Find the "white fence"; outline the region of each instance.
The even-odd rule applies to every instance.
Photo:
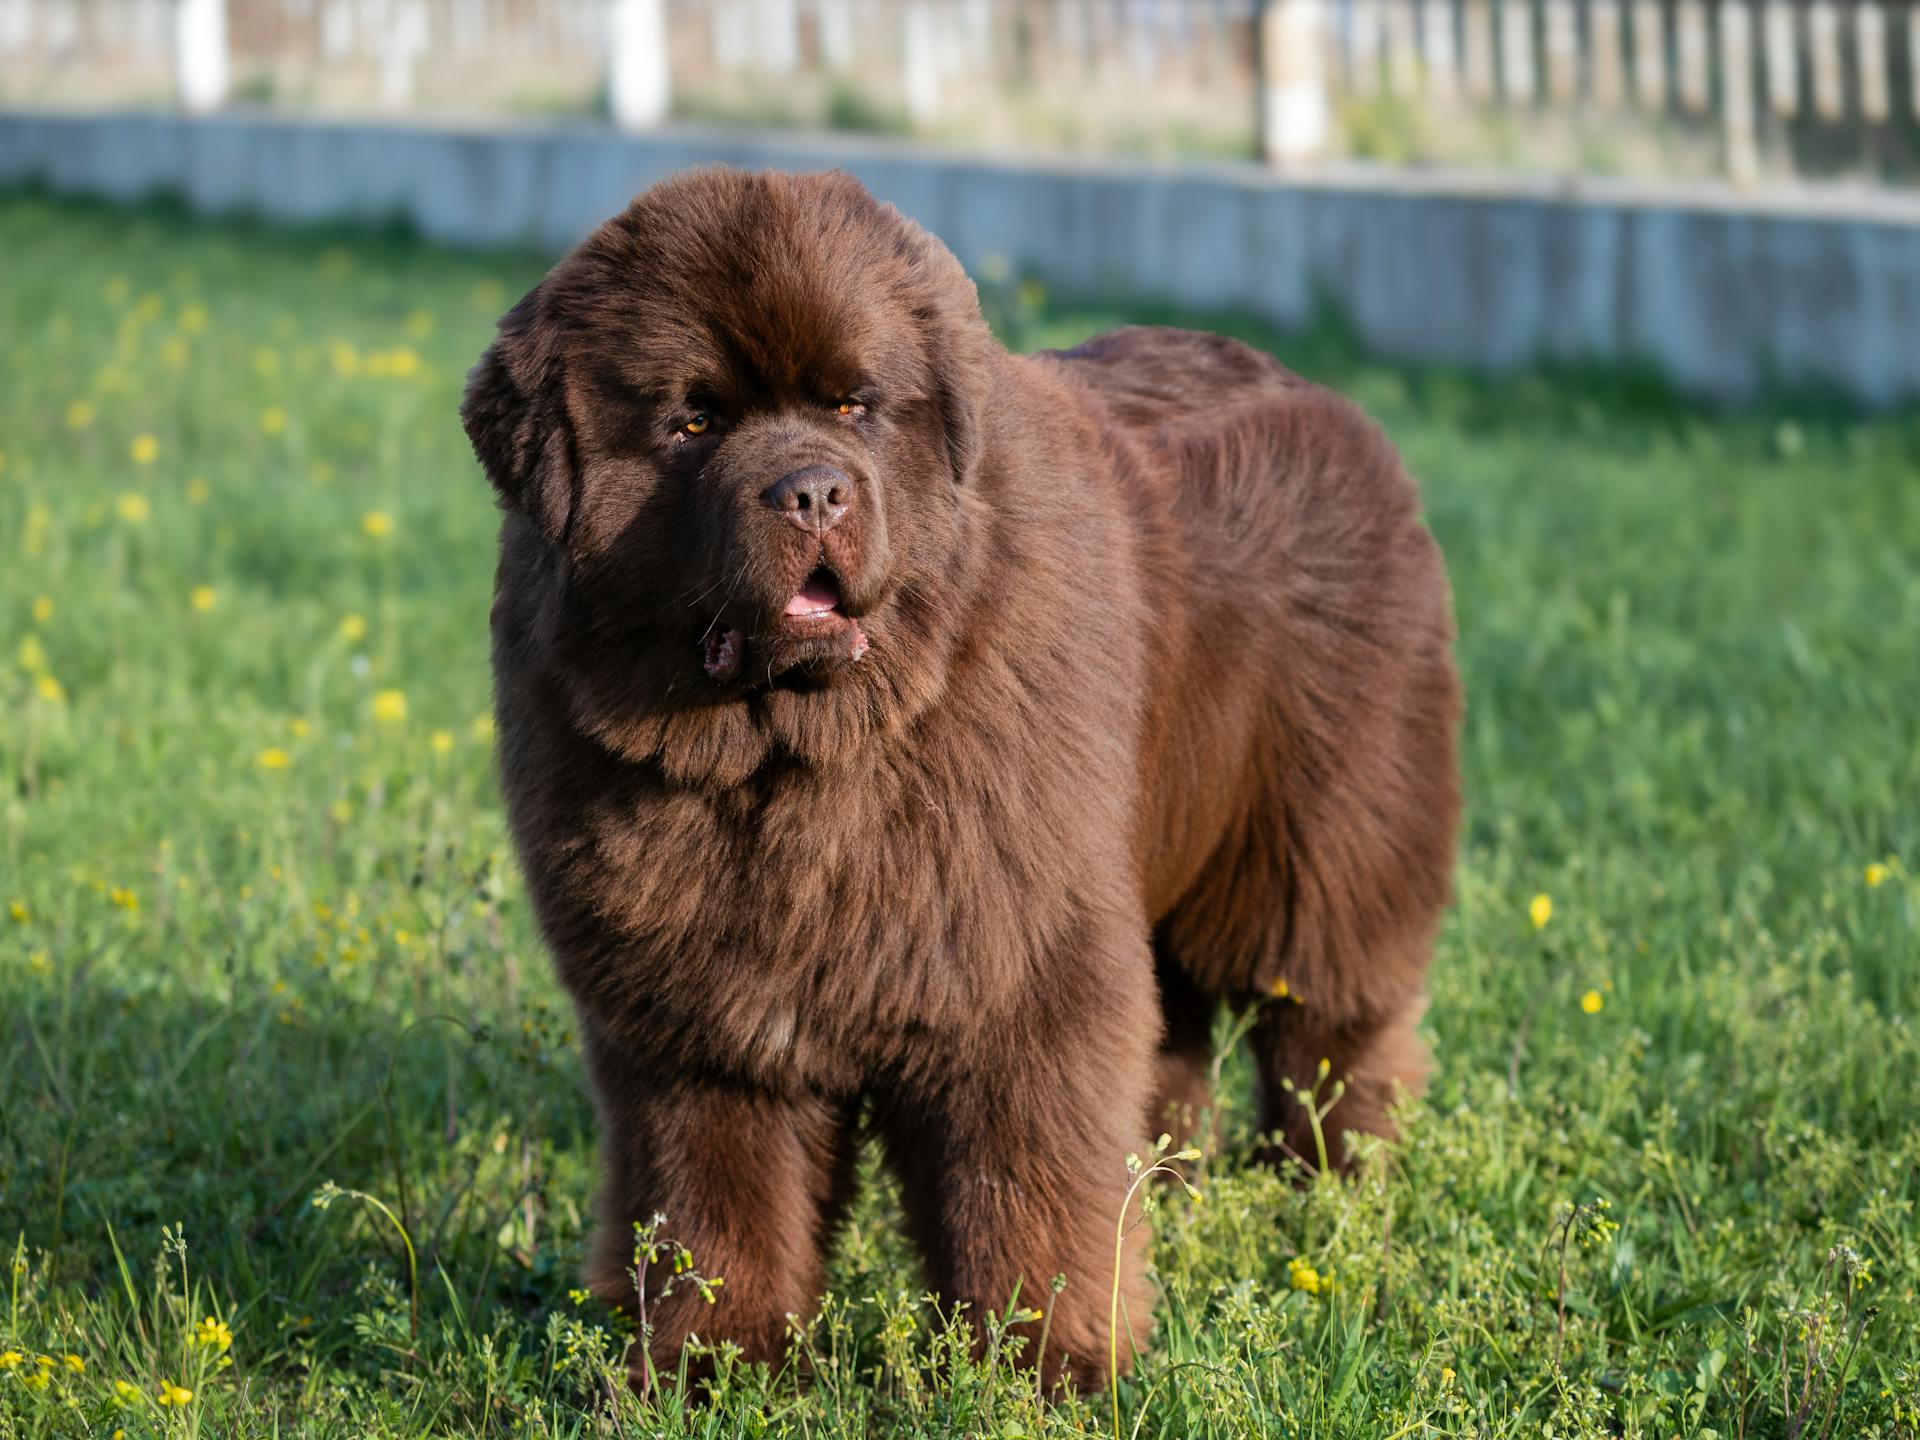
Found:
[[[607,113],[632,128],[676,117],[759,125],[894,131],[996,146],[1262,157],[1288,166],[1347,156],[1638,174],[1836,174],[1912,178],[1920,166],[1920,0],[0,0],[0,104],[245,103],[340,113]]]

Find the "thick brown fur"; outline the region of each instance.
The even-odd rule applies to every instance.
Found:
[[[1329,1126],[1388,1134],[1395,1088],[1420,1086],[1422,980],[1449,885],[1458,803],[1454,745],[1460,707],[1443,565],[1392,447],[1353,406],[1232,340],[1166,329],[1124,329],[1063,353],[1011,356],[989,337],[969,280],[943,246],[847,178],[705,170],[653,187],[577,249],[510,313],[470,379],[462,416],[505,510],[492,630],[501,766],[515,836],[544,933],[579,1011],[605,1132],[604,1188],[590,1283],[618,1305],[634,1301],[633,1225],[656,1214],[725,1285],[712,1307],[684,1288],[650,1306],[655,1364],[667,1368],[694,1333],[775,1363],[817,1297],[865,1115],[882,1140],[937,1290],[975,1313],[1043,1300],[1061,1273],[1042,1370],[1091,1385],[1104,1374],[1113,1240],[1131,1151],[1204,1104],[1215,1010],[1258,1003],[1284,979],[1293,999],[1263,1006],[1252,1035],[1269,1131],[1307,1152],[1300,1112],[1278,1089],[1327,1061],[1350,1085]],[[768,501],[775,482],[815,465],[843,479],[846,518],[822,535]],[[1124,1259],[1124,1359],[1150,1328],[1139,1232]],[[824,565],[840,605],[810,630],[783,609]]]

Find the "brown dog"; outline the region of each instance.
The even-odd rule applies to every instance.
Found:
[[[1057,355],[1010,356],[989,335],[967,276],[939,243],[846,177],[702,171],[653,187],[580,246],[510,313],[470,378],[462,418],[505,509],[492,631],[501,764],[514,833],[543,930],[578,1008],[605,1129],[603,1216],[589,1279],[613,1303],[634,1302],[633,1224],[656,1214],[725,1285],[711,1308],[683,1289],[650,1309],[655,1364],[667,1367],[694,1332],[774,1361],[822,1286],[822,1254],[846,1205],[862,1114],[882,1137],[937,1289],[974,1311],[1040,1301],[1063,1273],[1041,1368],[1091,1384],[1104,1375],[1114,1235],[1132,1149],[1205,1101],[1213,1012],[1291,988],[1253,1027],[1267,1126],[1298,1151],[1311,1146],[1280,1080],[1311,1081],[1323,1057],[1350,1084],[1329,1125],[1385,1133],[1394,1087],[1420,1084],[1422,978],[1448,891],[1458,802],[1453,738],[1460,709],[1443,564],[1389,443],[1355,408],[1236,342],[1177,330],[1126,329]],[[1144,1338],[1150,1310],[1137,1243],[1124,1261],[1129,1334]]]

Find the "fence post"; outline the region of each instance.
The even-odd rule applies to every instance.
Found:
[[[915,128],[924,128],[937,122],[942,112],[939,19],[934,7],[925,0],[907,0],[901,18],[903,85],[908,118]]]
[[[606,82],[608,113],[615,124],[624,129],[642,129],[663,123],[668,117],[671,93],[665,0],[606,0]]]
[[[1259,17],[1259,143],[1262,156],[1269,165],[1282,168],[1310,165],[1327,155],[1331,138],[1328,62],[1329,27],[1325,0],[1262,0]]]
[[[227,28],[226,0],[177,0],[175,15],[175,69],[180,102],[187,111],[199,113],[217,109],[227,101],[230,83],[230,65]]]
[[[1759,170],[1753,78],[1752,19],[1746,0],[1724,0],[1720,11],[1721,79],[1726,173],[1735,185],[1749,185],[1758,178]]]

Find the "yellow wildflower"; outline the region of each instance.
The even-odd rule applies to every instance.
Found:
[[[151,506],[146,496],[138,492],[123,492],[116,503],[116,510],[120,518],[127,523],[136,525],[143,524],[151,517]]]
[[[31,611],[34,622],[44,624],[51,618],[55,609],[55,603],[51,596],[43,594],[36,597],[32,603]]]
[[[203,584],[194,587],[190,593],[190,604],[195,611],[205,613],[214,609],[217,603],[217,593],[212,586]]]
[[[124,1403],[130,1404],[136,1402],[142,1398],[142,1392],[134,1383],[124,1379],[116,1379],[113,1384],[113,1389],[116,1397]]]
[[[139,904],[137,893],[130,888],[117,886],[110,888],[108,897],[111,904],[132,914],[138,912]]]
[[[182,331],[188,334],[198,334],[206,329],[209,321],[209,316],[205,307],[197,302],[191,302],[182,309],[179,318],[179,324]]]
[[[263,378],[268,378],[278,373],[281,363],[279,352],[270,347],[261,346],[255,349],[252,355],[252,366],[257,375]]]
[[[189,358],[189,350],[186,342],[178,337],[173,337],[166,341],[162,348],[162,354],[165,361],[171,368],[178,369],[184,368]]]
[[[76,400],[69,405],[65,418],[69,428],[77,431],[89,428],[95,417],[95,410],[92,404],[84,400]]]
[[[476,716],[470,724],[469,731],[473,739],[483,743],[490,741],[494,733],[494,722],[491,713],[483,713]]]
[[[260,767],[269,770],[285,770],[290,763],[290,756],[286,750],[279,747],[267,747],[258,753],[257,762]]]
[[[1605,1003],[1602,993],[1596,989],[1590,989],[1581,997],[1580,1004],[1582,1011],[1589,1015],[1596,1014],[1601,1011]]]
[[[40,698],[50,703],[57,704],[64,703],[66,696],[64,688],[56,678],[48,674],[42,674],[36,680],[36,691]]]
[[[1290,1287],[1294,1290],[1316,1295],[1320,1293],[1324,1283],[1323,1278],[1314,1266],[1303,1256],[1296,1256],[1288,1263],[1288,1276]]]
[[[85,1363],[81,1356],[70,1353],[64,1356],[64,1364],[71,1371],[75,1373],[84,1373]]]
[[[163,1379],[157,1391],[157,1403],[164,1407],[184,1407],[192,1401],[194,1394],[192,1390]]]
[[[9,906],[9,912],[12,919],[18,923],[26,923],[30,918],[30,910],[23,900],[13,900]]]
[[[1289,984],[1285,977],[1277,977],[1270,987],[1269,992],[1272,997],[1283,999],[1288,998],[1290,994]]]
[[[269,436],[277,436],[284,432],[288,423],[288,413],[282,405],[274,404],[267,407],[260,413],[259,424],[262,432]]]
[[[431,734],[430,742],[432,750],[436,753],[444,754],[449,752],[454,748],[455,740],[451,732],[444,730],[436,730]]]
[[[24,1358],[20,1351],[8,1350],[0,1353],[0,1371],[10,1370],[18,1367],[23,1362]]]
[[[1885,882],[1891,872],[1885,863],[1875,862],[1869,864],[1864,868],[1863,877],[1866,884],[1869,888],[1876,888]]]
[[[367,631],[367,622],[359,613],[350,613],[340,619],[339,632],[342,639],[348,643],[356,643],[364,637]]]
[[[17,650],[16,657],[19,667],[29,673],[39,673],[45,670],[47,662],[44,647],[36,635],[29,633],[22,638]]]
[[[151,464],[157,456],[159,448],[157,438],[148,432],[134,436],[129,448],[130,457],[134,464],[143,465]]]
[[[50,1373],[44,1369],[37,1369],[21,1376],[21,1383],[31,1390],[40,1391],[47,1389],[50,1383]]]
[[[392,518],[387,512],[376,510],[364,514],[361,521],[361,528],[366,535],[372,538],[384,538],[392,533],[394,526]]]
[[[211,491],[208,481],[203,477],[196,476],[189,480],[185,488],[185,496],[189,503],[197,505],[206,503],[210,497]]]
[[[289,722],[290,733],[296,738],[304,738],[311,732],[311,726],[309,721],[303,717],[296,717]]]
[[[49,954],[43,950],[38,950],[31,953],[28,958],[28,964],[31,971],[37,975],[46,975],[52,972],[52,964]]]
[[[419,356],[412,348],[403,346],[388,352],[386,359],[388,374],[398,378],[410,378],[418,374],[420,366]]]
[[[1549,923],[1553,915],[1553,903],[1551,897],[1545,893],[1535,894],[1529,905],[1528,912],[1531,922],[1536,930],[1541,930]]]
[[[397,723],[405,720],[408,712],[406,697],[402,691],[395,689],[378,691],[373,697],[372,708],[375,719],[383,723]]]
[[[223,1353],[232,1345],[232,1333],[227,1324],[214,1317],[204,1317],[195,1330],[195,1342],[199,1345],[216,1348]]]
[[[346,342],[335,342],[330,348],[330,361],[335,372],[342,378],[349,378],[358,373],[361,366],[361,360],[358,352],[354,346]]]

